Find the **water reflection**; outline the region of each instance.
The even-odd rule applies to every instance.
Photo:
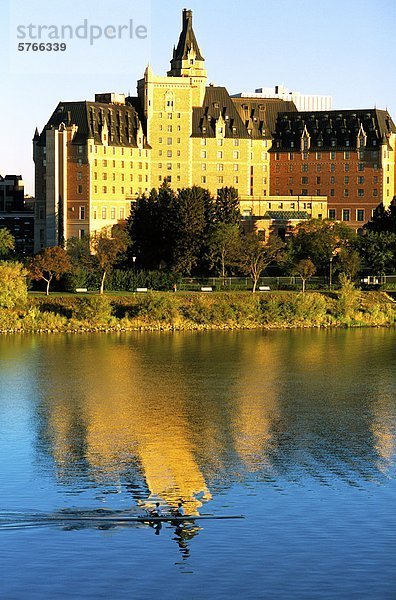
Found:
[[[60,484],[67,486],[91,486],[112,492],[129,491],[132,503],[146,506],[157,501],[173,508],[182,497],[188,512],[194,514],[222,488],[254,478],[270,482],[285,480],[307,486],[311,477],[325,485],[361,485],[365,481],[380,482],[388,473],[395,450],[395,427],[394,332],[361,330],[344,332],[271,332],[96,336],[79,337],[15,338],[0,341],[5,377],[18,377],[12,364],[16,356],[26,367],[20,385],[28,376],[31,392],[36,400],[33,418],[37,428],[37,458],[43,469],[53,469]],[[181,545],[188,536],[184,530],[179,537]]]

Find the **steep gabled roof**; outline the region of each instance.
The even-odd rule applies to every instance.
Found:
[[[105,121],[108,125],[109,145],[137,147],[137,134],[140,122],[136,109],[129,103],[124,105],[98,102],[78,101],[76,102],[60,102],[42,131],[38,141],[39,145],[45,145],[45,133],[47,129],[57,128],[63,123],[67,126],[76,126],[77,130],[72,142],[76,144],[85,144],[88,139],[92,139],[98,144],[102,144],[101,133]]]
[[[225,128],[225,137],[246,138],[250,137],[236,109],[234,104],[225,87],[207,86],[202,106],[193,108],[192,137],[216,137],[216,124],[220,117],[223,119]]]
[[[192,25],[192,11],[184,9],[182,16],[182,29],[177,46],[173,53],[173,60],[183,60],[188,58],[188,54],[191,49],[193,49],[196,55],[196,59],[202,61],[205,59],[203,58],[194,33]]]
[[[231,97],[232,100],[245,126],[245,129],[251,131],[251,137],[255,139],[260,138],[271,138],[274,131],[278,114],[288,111],[291,112],[296,112],[297,110],[293,102],[277,99],[273,99],[250,97]]]
[[[376,109],[344,110],[301,112],[293,113],[287,112],[278,115],[275,128],[273,145],[271,151],[289,150],[293,148],[297,150],[301,150],[301,140],[303,133],[310,138],[310,149],[336,149],[356,148],[358,135],[363,131],[366,136],[366,148],[371,149],[378,149],[380,145],[386,141],[392,133],[396,133],[396,127],[387,111]]]

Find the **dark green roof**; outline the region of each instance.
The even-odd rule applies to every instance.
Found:
[[[308,219],[310,218],[309,214],[305,211],[272,211],[270,210],[265,213],[263,218],[268,219],[279,221],[304,220]]]
[[[194,33],[192,25],[192,11],[184,9],[182,15],[182,31],[180,35],[177,47],[173,52],[173,57],[171,62],[179,60],[187,59],[189,50],[193,49],[195,52],[197,60],[204,61]]]
[[[202,106],[193,108],[192,123],[192,137],[216,137],[216,124],[221,115],[225,124],[225,137],[246,138],[250,137],[238,112],[234,104],[225,87],[207,86],[205,95]]]
[[[137,110],[131,103],[122,104],[82,101],[75,102],[60,102],[41,133],[39,140],[39,145],[45,145],[45,130],[57,127],[63,122],[66,126],[77,125],[77,131],[72,143],[85,144],[88,139],[94,139],[95,143],[101,144],[101,131],[104,123],[107,122],[109,133],[109,143],[113,145],[137,147],[137,134],[140,122]]]
[[[366,148],[373,150],[378,150],[380,145],[386,142],[390,135],[396,132],[396,127],[392,119],[387,111],[376,109],[365,109],[363,110],[346,110],[299,112],[285,112],[278,115],[274,130],[274,142],[270,152],[301,150],[301,140],[305,127],[310,137],[310,149],[319,150],[323,149],[330,150],[340,150],[357,148],[357,139],[361,126],[366,136]]]
[[[274,99],[251,97],[236,97],[230,96],[244,124],[246,130],[250,130],[252,139],[265,138],[272,138],[272,134],[274,130],[279,113],[290,112],[296,112],[297,110],[293,102],[279,99]]]

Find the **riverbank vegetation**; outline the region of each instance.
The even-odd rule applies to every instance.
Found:
[[[238,195],[234,188],[222,188],[214,199],[205,189],[197,187],[174,191],[165,183],[160,188],[137,200],[124,227],[101,231],[92,236],[69,240],[61,247],[45,248],[34,256],[18,261],[14,253],[13,237],[5,230],[0,230],[0,309],[0,331],[77,331],[143,329],[185,329],[275,327],[386,326],[395,324],[395,305],[391,297],[379,292],[363,292],[358,288],[367,270],[376,276],[396,271],[396,200],[386,209],[380,208],[359,236],[344,223],[320,219],[304,219],[283,239],[276,230],[261,236],[252,219],[241,220]],[[287,292],[260,284],[260,278],[269,271],[280,280],[282,276],[290,276]],[[232,276],[245,277],[245,287],[256,293],[226,289],[225,279]],[[223,283],[211,285],[194,283],[194,278],[217,277]],[[28,288],[44,291],[45,296],[28,296]],[[191,284],[188,290],[179,292],[187,279]],[[318,275],[314,291],[313,275]],[[54,291],[63,295],[55,298]]]
[[[12,304],[0,311],[0,329],[1,333],[22,332],[67,332],[149,330],[182,330],[277,328],[391,326],[396,324],[396,303],[383,292],[360,292],[347,279],[338,291],[330,293],[306,292],[266,292],[254,294],[246,292],[194,293],[150,292],[141,294],[105,295],[96,294],[80,296],[73,295],[31,296],[18,305]]]

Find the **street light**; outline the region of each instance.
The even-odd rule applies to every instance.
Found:
[[[136,256],[132,256],[133,266],[133,292],[135,292],[136,284],[136,273],[135,268]]]

